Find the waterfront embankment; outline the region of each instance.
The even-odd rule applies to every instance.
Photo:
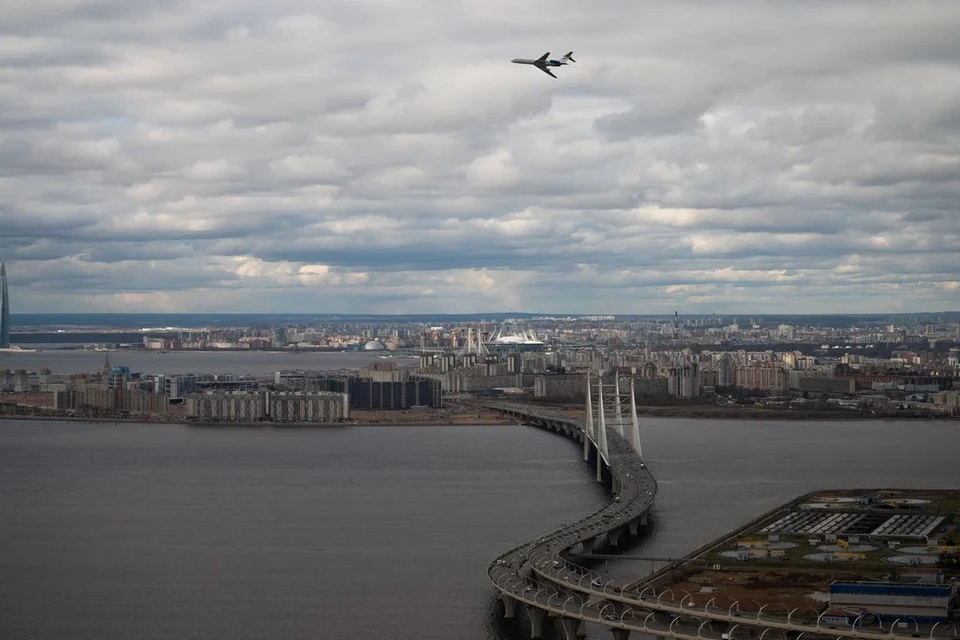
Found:
[[[146,418],[92,417],[57,415],[0,414],[0,419],[43,421],[71,421],[97,423],[134,423],[179,425],[183,424],[229,426],[295,426],[318,427],[345,426],[482,426],[514,424],[516,422],[494,415],[450,416],[438,416],[425,413],[415,413],[404,415],[391,415],[389,411],[369,411],[372,415],[358,416],[345,422],[331,423],[212,422],[199,423],[179,417],[169,418],[150,417]],[[852,411],[780,411],[719,408],[715,410],[686,407],[662,407],[640,413],[639,418],[671,418],[699,420],[749,421],[884,422],[900,421],[907,422],[927,421],[950,422],[960,422],[960,417],[954,416],[913,415],[889,414],[875,415]],[[582,412],[567,410],[571,416],[582,416]]]
[[[515,424],[515,420],[510,420],[495,412],[484,410],[475,411],[417,410],[393,411],[353,410],[349,421],[333,423],[299,423],[263,421],[259,422],[236,422],[222,421],[212,422],[188,420],[181,416],[165,417],[156,416],[144,417],[113,417],[79,416],[51,414],[6,414],[0,415],[0,419],[32,421],[43,421],[129,424],[127,423],[212,426],[269,427],[298,428],[365,426],[487,426]]]

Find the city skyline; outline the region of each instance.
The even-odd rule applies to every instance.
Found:
[[[99,312],[481,313],[520,310],[568,314],[751,314],[937,312],[960,308],[960,225],[954,197],[960,182],[960,44],[955,36],[960,6],[944,3],[690,3],[586,5],[568,0],[503,3],[310,3],[294,0],[239,10],[176,3],[134,7],[127,3],[78,0],[68,12],[41,1],[7,11],[0,107],[0,166],[8,178],[0,198],[0,255],[6,262],[18,313]],[[548,51],[578,53],[558,80],[509,62]]]

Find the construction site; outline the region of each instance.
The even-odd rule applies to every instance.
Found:
[[[816,621],[822,625],[855,623],[883,625],[885,621],[907,619],[911,625],[934,625],[956,619],[957,593],[960,580],[960,491],[883,489],[822,491],[802,496],[654,574],[642,584],[671,594],[691,607],[729,607],[731,611],[766,611]]]

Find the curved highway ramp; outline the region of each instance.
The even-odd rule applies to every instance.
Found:
[[[593,513],[498,555],[488,567],[488,576],[499,593],[507,619],[515,616],[517,603],[524,605],[531,623],[531,638],[541,638],[544,619],[548,615],[557,619],[569,640],[585,637],[587,622],[607,627],[616,640],[626,640],[633,632],[680,640],[737,640],[748,637],[758,640],[805,640],[855,638],[866,640],[893,640],[916,637],[912,628],[883,630],[857,627],[856,621],[850,625],[829,626],[792,612],[741,611],[737,603],[727,608],[710,603],[702,607],[667,590],[658,593],[652,586],[634,585],[627,587],[591,569],[570,562],[567,558],[574,549],[605,541],[616,542],[638,531],[638,527],[647,523],[647,513],[656,498],[657,482],[640,455],[639,438],[635,420],[616,420],[623,407],[617,402],[613,421],[594,405],[588,392],[586,418],[573,418],[561,410],[510,402],[477,402],[481,405],[507,414],[522,422],[566,434],[584,444],[585,459],[597,460],[598,477],[610,477],[614,494],[613,502]],[[952,635],[930,633],[931,640],[957,637],[955,626]],[[603,398],[603,387],[598,384],[598,397]]]

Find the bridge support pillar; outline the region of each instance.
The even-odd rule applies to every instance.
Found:
[[[629,640],[630,634],[630,630],[626,629],[611,628],[610,632],[612,640]]]
[[[561,622],[566,640],[575,640],[586,637],[586,625],[584,621],[575,618],[563,617]]]
[[[609,537],[608,533],[602,533],[592,539],[591,544],[591,550],[595,553],[601,553],[608,545],[609,541]]]
[[[641,523],[639,518],[635,518],[628,523],[630,534],[632,536],[638,536],[639,527]]]
[[[504,607],[504,617],[507,619],[513,619],[515,616],[516,602],[517,602],[515,598],[506,594],[501,593],[500,597]]]
[[[622,532],[622,528],[617,528],[608,532],[608,542],[609,546],[614,548],[618,548],[620,544]]]
[[[529,605],[526,607],[531,626],[531,639],[536,640],[542,638],[543,622],[546,614],[545,610]]]

